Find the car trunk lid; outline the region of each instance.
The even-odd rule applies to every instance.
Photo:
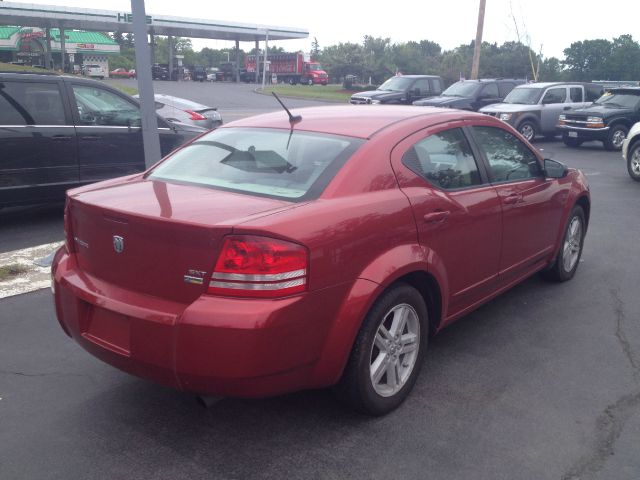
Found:
[[[224,236],[231,233],[234,224],[292,207],[290,202],[226,192],[207,188],[143,180],[136,182],[101,188],[71,196],[69,200],[70,230],[79,268],[84,272],[125,289],[183,303],[190,303],[205,291]]]

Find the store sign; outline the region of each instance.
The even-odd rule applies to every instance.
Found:
[[[95,45],[93,44],[77,43],[79,44],[76,44],[76,49],[94,50],[95,49]]]
[[[117,17],[118,22],[122,22],[131,23],[133,22],[133,15],[130,13],[119,13],[118,12]],[[146,23],[151,25],[152,21],[152,16],[148,15],[146,15]]]

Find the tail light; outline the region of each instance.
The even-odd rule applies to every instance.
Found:
[[[237,235],[226,237],[216,263],[208,289],[208,293],[222,296],[264,298],[282,297],[306,291],[308,275],[308,252],[305,247],[291,242],[266,237]]]
[[[206,117],[199,113],[195,111],[191,110],[185,110],[185,112],[189,114],[191,120],[206,120]]]
[[[75,248],[72,229],[71,226],[71,221],[70,202],[68,196],[65,201],[64,216],[64,222],[65,244],[67,252],[71,253],[75,252]]]

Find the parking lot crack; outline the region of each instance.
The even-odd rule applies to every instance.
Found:
[[[635,393],[626,395],[620,398],[614,403],[608,406],[599,416],[596,422],[596,430],[597,434],[592,450],[577,462],[566,474],[562,476],[562,480],[585,480],[592,477],[596,473],[601,470],[609,457],[614,454],[614,447],[617,440],[620,436],[627,421],[635,412],[640,405],[640,391]]]
[[[616,336],[624,354],[633,370],[633,376],[636,381],[640,381],[640,361],[637,360],[632,347],[625,333],[624,324],[626,319],[625,312],[625,306],[620,296],[618,289],[611,289],[610,291],[614,304],[614,311],[616,318]]]
[[[83,377],[92,378],[88,375],[84,374],[77,374],[62,372],[49,372],[35,373],[31,373],[16,371],[10,371],[0,370],[0,375],[11,375],[25,377],[38,377],[61,376],[66,376]]]

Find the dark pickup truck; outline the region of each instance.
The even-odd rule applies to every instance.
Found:
[[[442,80],[439,76],[427,75],[399,75],[391,78],[386,81],[379,87],[375,90],[359,92],[351,96],[350,101],[351,104],[410,104],[416,100],[438,95],[442,92]]]
[[[435,97],[414,101],[412,105],[423,106],[431,106],[476,111],[488,105],[502,102],[506,96],[514,87],[525,83],[525,79],[479,79],[477,80],[461,80],[453,84],[445,90],[442,94]]]
[[[595,140],[602,142],[606,150],[621,150],[625,139],[631,127],[640,120],[640,87],[613,88],[606,92],[591,105],[581,108],[570,110],[560,116],[557,127],[562,133],[562,137],[565,144],[570,147],[579,147],[583,142]]]

